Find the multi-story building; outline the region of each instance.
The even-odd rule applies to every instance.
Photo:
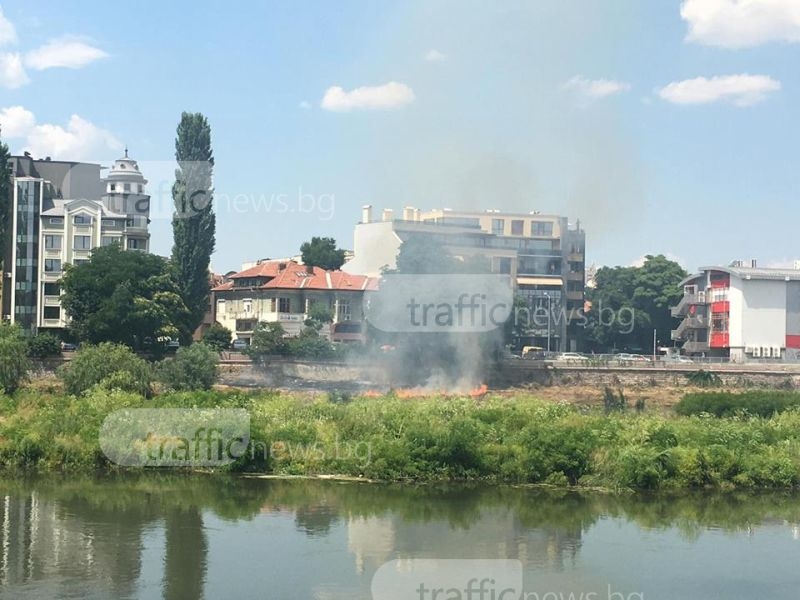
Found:
[[[520,214],[488,210],[484,212],[457,211],[446,209],[425,211],[406,206],[400,219],[396,219],[391,209],[383,210],[380,220],[372,221],[372,206],[365,206],[354,234],[354,258],[343,266],[344,271],[377,275],[384,267],[393,268],[401,244],[413,236],[424,236],[437,240],[454,255],[465,257],[480,255],[488,258],[492,272],[510,275],[515,283],[516,295],[525,298],[529,311],[517,320],[517,330],[522,332],[518,341],[520,345],[535,345],[555,351],[573,351],[577,349],[580,337],[580,313],[584,305],[585,269],[585,234],[578,223],[571,227],[566,217],[536,213]],[[532,318],[546,313],[550,318]]]
[[[374,290],[377,286],[377,278],[351,274],[340,271],[327,271],[318,267],[310,267],[285,259],[273,260],[265,259],[250,267],[228,277],[226,282],[212,288],[213,319],[233,332],[236,339],[243,339],[248,343],[259,322],[279,322],[289,336],[300,333],[311,306],[316,303],[320,303],[330,310],[333,317],[334,329],[337,324],[359,324],[364,320],[363,303],[365,292]],[[327,327],[323,333],[330,333]]]
[[[683,319],[672,333],[673,340],[683,342],[682,349],[687,354],[729,358],[737,363],[752,359],[800,359],[800,269],[779,269],[759,268],[753,260],[747,267],[740,261],[728,267],[715,266],[702,268],[699,273],[690,276],[682,282],[684,295],[678,305],[672,308],[672,316]]]
[[[61,329],[67,325],[66,316],[61,307],[59,282],[65,264],[78,264],[89,259],[92,248],[116,243],[127,249],[147,252],[149,248],[148,230],[150,203],[145,188],[147,182],[140,171],[137,162],[128,157],[127,149],[124,157],[115,161],[106,178],[102,178],[100,164],[32,159],[29,155],[12,157],[10,231],[3,250],[4,262],[2,305],[2,318],[20,324],[26,331],[33,332],[42,329]]]

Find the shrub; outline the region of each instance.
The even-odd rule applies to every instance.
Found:
[[[138,393],[149,398],[151,394],[152,372],[150,365],[126,346],[107,342],[96,345],[86,345],[81,347],[72,361],[58,370],[69,394],[80,395],[92,387],[105,381],[103,387]]]
[[[621,388],[616,393],[610,387],[606,386],[604,389],[604,407],[606,411],[624,411],[627,406],[627,401]]]
[[[800,393],[781,391],[748,391],[740,393],[716,392],[690,393],[685,395],[675,406],[675,411],[680,415],[688,416],[705,413],[720,417],[727,417],[742,413],[754,416],[769,417],[795,407],[800,407]]]
[[[5,393],[10,394],[14,393],[26,378],[30,365],[27,355],[28,345],[21,328],[3,321],[0,325],[0,387]]]
[[[252,357],[256,358],[267,355],[283,355],[288,353],[288,343],[285,335],[285,331],[280,323],[274,322],[260,322],[257,326],[252,336],[250,345],[246,348],[245,352]]]
[[[212,348],[204,343],[196,343],[191,346],[179,348],[175,356],[162,362],[158,371],[159,380],[166,386],[174,390],[209,390],[216,380],[219,357],[217,352]]]
[[[202,342],[219,352],[229,347],[232,339],[232,332],[222,325],[218,323],[213,323],[205,333]]]
[[[687,374],[686,377],[689,383],[698,387],[702,387],[706,388],[711,387],[718,387],[722,386],[722,379],[715,373],[701,369],[700,370]]]
[[[32,337],[28,342],[28,356],[34,358],[46,358],[61,355],[61,342],[56,336],[48,332],[41,332]]]

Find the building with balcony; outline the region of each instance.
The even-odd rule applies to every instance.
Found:
[[[441,209],[424,211],[411,207],[403,209],[402,218],[396,218],[392,209],[384,209],[379,220],[372,220],[372,206],[364,206],[361,219],[354,229],[354,257],[342,267],[346,272],[378,275],[384,267],[393,268],[402,243],[413,236],[425,236],[438,241],[454,255],[466,258],[476,256],[486,257],[492,272],[511,275],[515,283],[516,294],[525,299],[529,309],[527,317],[518,326],[520,346],[533,345],[557,351],[574,351],[578,349],[580,334],[580,314],[584,306],[585,274],[585,234],[578,222],[571,226],[566,217],[553,215],[505,213],[495,210],[476,212]],[[549,323],[547,318],[528,318],[534,314],[549,315]]]
[[[797,360],[800,356],[800,269],[777,269],[759,268],[754,260],[746,266],[740,261],[728,267],[703,267],[699,273],[690,276],[682,282],[684,294],[680,301],[672,310],[672,316],[682,320],[672,332],[673,341],[682,342],[682,349],[685,354],[727,358],[736,362],[744,362],[751,359]]]
[[[296,335],[303,329],[306,316],[313,304],[320,303],[330,310],[334,323],[361,323],[364,319],[363,302],[365,293],[377,289],[377,278],[306,266],[292,260],[274,260],[264,259],[253,266],[229,276],[225,282],[212,288],[213,320],[223,325],[234,333],[234,339],[243,339],[248,343],[259,322],[279,322],[288,335]],[[329,327],[324,327],[322,334],[329,334]]]
[[[11,197],[10,233],[3,249],[4,267],[2,286],[2,318],[19,324],[29,333],[44,329],[63,329],[68,323],[61,307],[59,282],[65,264],[78,264],[89,259],[92,249],[116,243],[126,249],[147,252],[149,248],[149,197],[145,192],[146,182],[135,160],[129,158],[126,149],[125,156],[114,163],[105,179],[101,177],[101,166],[97,164],[33,159],[28,155],[11,157]]]

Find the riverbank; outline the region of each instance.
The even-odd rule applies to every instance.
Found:
[[[280,475],[334,475],[383,481],[420,481],[469,480],[515,484],[538,483],[619,489],[754,488],[787,489],[800,485],[800,412],[791,411],[769,418],[716,418],[630,411],[609,413],[537,399],[530,394],[475,399],[451,396],[420,398],[325,396],[296,393],[238,391],[164,394],[148,401],[133,394],[96,389],[79,399],[56,391],[25,389],[12,398],[0,396],[0,464],[4,470],[88,472],[98,469],[117,469],[102,454],[97,438],[106,415],[122,408],[244,408],[250,416],[251,443],[244,455],[222,470]]]

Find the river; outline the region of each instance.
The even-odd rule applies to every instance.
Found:
[[[797,599],[800,594],[800,497],[789,494],[702,493],[644,496],[473,485],[409,486],[311,480],[279,480],[166,473],[0,480],[0,598],[273,599],[370,599],[375,572],[389,564],[409,570],[426,561],[446,559],[464,572],[476,569],[476,559],[509,559],[521,568],[521,597],[533,600],[618,600]],[[422,600],[444,600],[469,597],[451,590],[450,595],[416,596]],[[497,600],[486,590],[482,600]]]

